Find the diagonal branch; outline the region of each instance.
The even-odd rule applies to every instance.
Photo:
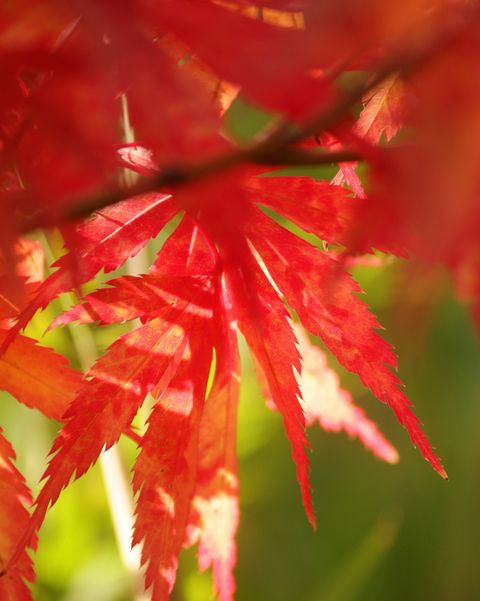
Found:
[[[365,95],[394,73],[409,76],[424,65],[480,18],[480,11],[466,11],[457,18],[449,20],[442,14],[437,15],[438,27],[426,34],[422,28],[409,37],[408,44],[396,49],[379,61],[373,75],[343,93],[329,105],[310,117],[301,128],[287,121],[281,121],[274,130],[250,146],[237,148],[199,163],[167,166],[152,178],[147,178],[128,188],[119,187],[95,196],[75,202],[62,209],[54,215],[47,210],[29,214],[17,214],[17,226],[20,234],[38,228],[42,228],[85,217],[98,210],[136,195],[154,192],[159,189],[177,187],[215,174],[244,163],[253,163],[272,166],[325,165],[344,162],[365,160],[358,149],[348,149],[337,152],[306,151],[292,145],[311,136],[336,126]],[[29,200],[28,191],[22,190],[5,199],[14,208],[22,200],[24,206],[35,206]]]
[[[362,160],[362,156],[357,152],[352,150],[344,150],[336,152],[317,152],[285,147],[280,147],[268,152],[263,152],[259,144],[247,149],[238,149],[218,156],[201,163],[167,167],[159,172],[156,176],[144,179],[140,182],[130,187],[116,187],[97,196],[81,200],[66,207],[54,216],[54,224],[50,212],[40,211],[30,214],[23,214],[17,215],[17,224],[19,233],[25,233],[37,228],[47,227],[87,216],[105,207],[137,195],[151,193],[163,188],[177,187],[247,162],[273,166],[318,165],[326,165],[342,162]],[[14,207],[21,202],[25,206],[30,196],[26,189],[12,194],[5,199]]]

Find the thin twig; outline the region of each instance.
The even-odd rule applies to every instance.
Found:
[[[276,128],[265,137],[252,145],[244,148],[237,148],[199,163],[168,166],[160,170],[159,175],[144,180],[128,188],[116,188],[108,192],[72,203],[56,214],[54,219],[49,211],[39,211],[33,214],[18,215],[18,229],[21,234],[40,227],[50,227],[56,224],[85,217],[96,211],[136,195],[155,192],[159,189],[177,187],[229,169],[243,163],[252,163],[275,166],[322,165],[352,161],[360,161],[365,159],[358,150],[348,150],[321,153],[292,147],[293,144],[320,132],[329,130],[340,122],[357,102],[394,72],[407,77],[420,68],[464,31],[479,15],[478,11],[468,15],[470,19],[463,17],[444,23],[440,14],[437,19],[441,26],[428,35],[422,30],[408,39],[408,46],[397,47],[386,57],[379,62],[372,76],[349,89],[337,98],[330,106],[324,107],[300,128],[287,121],[281,121]],[[28,205],[28,191],[12,194],[10,201],[13,207],[20,201]]]
[[[186,184],[226,170],[239,164],[249,162],[271,166],[328,165],[340,162],[359,161],[363,158],[358,152],[347,150],[336,152],[324,153],[304,151],[299,149],[280,149],[267,153],[262,153],[260,148],[255,147],[248,150],[240,150],[220,155],[202,163],[169,167],[162,170],[157,176],[144,179],[139,183],[127,188],[121,187],[115,188],[107,192],[71,204],[56,214],[52,224],[52,214],[45,211],[38,211],[32,214],[21,214],[17,216],[18,233],[26,233],[35,229],[48,227],[88,216],[98,210],[138,195],[153,193],[163,188],[171,188]],[[13,206],[20,204],[27,204],[28,192],[20,191],[5,198]]]

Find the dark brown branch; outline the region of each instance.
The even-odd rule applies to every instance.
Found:
[[[261,152],[258,145],[248,149],[243,149],[219,156],[202,163],[167,168],[160,172],[157,176],[143,180],[135,186],[128,188],[117,188],[97,196],[67,206],[63,212],[56,216],[56,222],[63,222],[84,217],[105,207],[137,195],[151,193],[161,189],[175,187],[225,170],[241,163],[248,162],[273,166],[328,165],[343,162],[363,160],[357,152],[346,150],[337,152],[325,153],[289,148],[274,150],[270,152]],[[51,226],[51,217],[41,212],[31,215],[19,215],[17,221],[20,232],[24,233],[39,228]],[[28,192],[24,191],[13,196],[10,204],[15,205],[21,200],[25,201],[28,197]]]
[[[408,39],[408,46],[395,49],[385,58],[379,62],[373,76],[345,92],[330,105],[313,115],[300,130],[289,122],[282,121],[262,139],[248,148],[240,148],[196,164],[165,167],[156,177],[144,180],[135,186],[127,189],[121,188],[72,204],[56,217],[55,223],[81,218],[110,205],[139,194],[152,193],[160,189],[176,187],[208,176],[247,162],[275,166],[324,165],[343,162],[364,160],[358,152],[347,150],[332,153],[308,151],[292,147],[293,144],[319,132],[328,131],[344,118],[356,103],[393,73],[407,76],[419,69],[467,28],[470,23],[479,18],[479,13],[474,11],[468,23],[465,15],[444,24],[445,15],[438,15],[437,20],[440,26],[427,36],[421,31]],[[41,227],[50,227],[52,219],[45,211],[36,214],[19,216],[19,231],[24,232]],[[29,199],[25,190],[22,195],[24,201]],[[12,207],[21,199],[12,198]]]

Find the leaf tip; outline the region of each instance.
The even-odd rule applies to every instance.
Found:
[[[445,469],[445,468],[442,467],[441,469],[437,470],[437,471],[444,481],[449,481],[449,477]]]
[[[391,447],[387,452],[384,457],[385,461],[390,464],[393,465],[397,465],[400,461],[400,456],[397,450],[393,447]]]
[[[305,512],[308,520],[314,531],[318,530],[317,529],[317,522],[314,509],[313,508],[312,500],[309,492],[308,498],[303,497],[303,503]]]

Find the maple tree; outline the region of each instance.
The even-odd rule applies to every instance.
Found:
[[[175,581],[178,556],[183,546],[197,544],[200,570],[212,567],[218,599],[229,601],[234,596],[235,537],[239,516],[235,430],[240,378],[237,332],[244,334],[268,403],[281,413],[289,440],[307,518],[315,525],[309,480],[305,426],[316,421],[326,430],[344,430],[389,463],[397,462],[398,453],[340,386],[321,349],[310,342],[309,331],[383,403],[388,404],[425,459],[445,479],[446,471],[422,430],[397,374],[395,353],[377,330],[381,327],[359,295],[360,289],[349,273],[349,265],[377,251],[429,265],[443,264],[450,272],[459,297],[471,304],[474,320],[480,317],[478,155],[474,134],[480,125],[480,85],[473,75],[480,65],[480,13],[475,3],[446,0],[335,0],[137,0],[72,2],[20,0],[0,8],[0,193],[1,197],[0,386],[26,405],[63,422],[45,471],[43,487],[29,514],[30,494],[15,465],[11,444],[0,435],[0,600],[29,600],[33,569],[29,555],[47,511],[70,481],[81,476],[124,434],[135,439],[140,450],[133,469],[136,514],[133,543],[140,545],[153,600],[167,600]],[[70,367],[64,357],[20,333],[37,312],[61,294],[78,291],[81,301],[55,319],[51,327],[76,323],[104,325],[139,320],[135,328],[119,337],[84,375]],[[100,273],[118,269],[179,215],[181,219],[146,274],[114,277],[106,286],[82,296],[82,286]],[[238,144],[229,133],[224,119],[237,96],[262,109],[270,119],[249,144]],[[23,236],[36,228],[60,228],[67,250],[45,278],[41,245]],[[284,167],[336,164],[340,167],[332,182],[284,172]],[[137,433],[131,423],[149,393],[155,400],[145,432]]]

